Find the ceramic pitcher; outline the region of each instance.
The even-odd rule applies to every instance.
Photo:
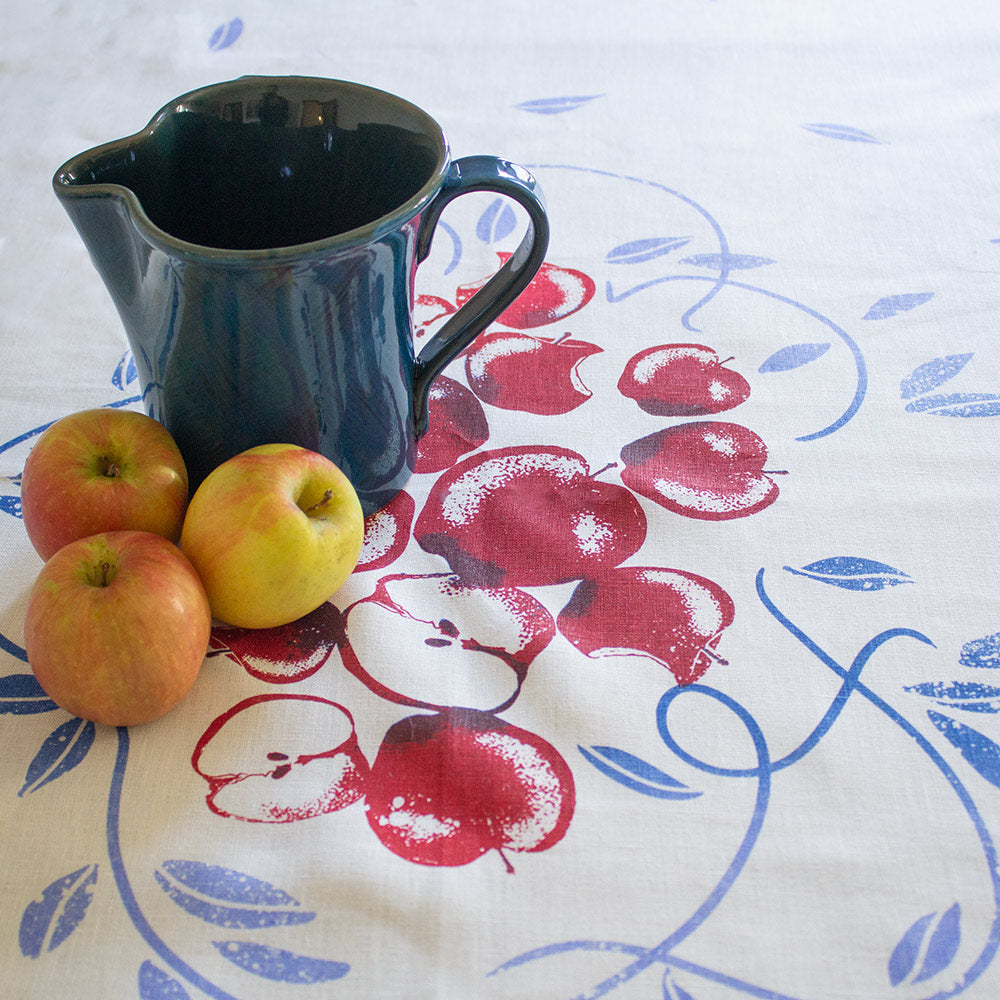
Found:
[[[443,130],[427,113],[401,98],[359,84],[307,77],[247,77],[184,94],[161,109],[142,131],[79,154],[60,167],[53,179],[54,190],[82,237],[121,317],[138,371],[146,410],[170,430],[184,455],[193,489],[219,463],[247,448],[269,442],[291,442],[323,453],[343,469],[357,490],[366,514],[383,506],[404,487],[413,469],[417,441],[428,424],[428,388],[440,371],[521,293],[542,263],[548,243],[548,224],[542,194],[528,171],[494,155],[451,159]],[[530,222],[521,244],[505,265],[430,338],[416,356],[411,319],[415,268],[427,256],[437,221],[451,199],[475,189],[497,192],[524,206]]]

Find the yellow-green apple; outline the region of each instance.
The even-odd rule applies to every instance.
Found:
[[[214,720],[198,740],[190,760],[194,769],[209,785],[206,803],[214,813],[251,822],[281,823],[301,820],[342,809],[361,798],[370,768],[358,745],[353,718],[345,707],[318,696],[285,694],[261,694],[242,700]]]
[[[318,608],[342,586],[358,562],[364,533],[364,518],[358,497],[348,478],[333,462],[318,453],[290,444],[266,444],[245,451],[221,464],[205,478],[190,501],[183,526],[180,545],[202,578],[215,617],[226,623],[246,628],[264,628],[287,624]]]
[[[750,395],[750,385],[741,374],[725,366],[714,349],[694,344],[667,344],[647,348],[634,355],[627,363],[618,383],[619,392],[635,400],[639,407],[650,414],[662,416],[691,416],[711,414],[731,409],[745,401]]]
[[[26,459],[21,481],[22,516],[30,541],[44,560],[70,541],[107,531],[132,530],[153,532],[176,542],[179,535],[189,494],[186,466],[177,445],[163,425],[142,413],[121,409],[103,408],[82,411],[57,420],[42,433]]]
[[[176,705],[193,685],[207,651],[211,626],[209,603],[197,573],[178,548],[158,534],[126,531],[97,534],[67,544],[46,562],[30,591],[25,622],[25,643],[28,661],[40,685],[57,705],[82,718],[114,726],[136,725],[159,717]]]

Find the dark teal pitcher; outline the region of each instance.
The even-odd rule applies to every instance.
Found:
[[[366,514],[381,507],[402,489],[412,472],[417,440],[426,428],[428,389],[441,370],[521,293],[544,260],[549,229],[541,193],[528,171],[496,156],[474,156],[451,161],[442,128],[425,112],[398,97],[357,84],[314,78],[246,77],[189,93],[165,105],[141,132],[79,154],[57,170],[53,188],[80,233],[123,321],[140,378],[145,406],[174,436],[184,456],[193,488],[219,463],[247,448],[269,442],[291,442],[323,453],[343,469],[358,491]],[[530,222],[522,243],[500,271],[439,328],[416,357],[411,320],[415,266],[427,256],[438,217],[452,198],[477,189],[508,195],[526,209]]]

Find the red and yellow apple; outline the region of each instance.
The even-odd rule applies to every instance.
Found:
[[[176,542],[180,532],[189,493],[187,471],[179,449],[161,423],[139,412],[120,409],[102,408],[82,411],[59,419],[42,433],[27,457],[21,481],[22,515],[29,538],[40,556],[46,560],[66,543],[107,531],[130,530],[153,532]]]
[[[339,589],[357,565],[364,534],[364,514],[353,486],[337,465],[318,453],[290,444],[266,444],[248,450],[221,464],[201,483],[191,500],[182,526],[181,547],[202,578],[214,616],[225,623],[246,628],[265,628],[287,624],[315,610]]]
[[[28,661],[40,685],[57,705],[82,718],[110,725],[135,725],[160,717],[180,701],[194,683],[207,650],[211,626],[209,602],[196,572],[175,544],[154,533],[125,531],[97,534],[68,543],[47,561],[30,592],[25,621],[25,643]]]

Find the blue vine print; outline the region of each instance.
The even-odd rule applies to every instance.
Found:
[[[764,586],[764,568],[758,571],[754,586],[763,608],[811,654],[841,679],[841,686],[820,720],[799,746],[778,759],[772,759],[765,738],[752,716],[731,697],[701,683],[670,689],[661,697],[655,712],[656,729],[663,743],[679,760],[703,772],[730,778],[755,780],[757,788],[753,812],[740,845],[721,879],[684,923],[652,948],[611,940],[569,940],[545,945],[512,957],[489,973],[491,977],[557,955],[578,952],[605,952],[621,955],[629,961],[622,968],[572,1000],[594,1000],[605,996],[655,964],[663,967],[663,997],[680,1000],[694,997],[673,979],[678,972],[728,987],[735,992],[768,1000],[791,1000],[787,995],[684,960],[674,952],[678,945],[705,922],[735,884],[754,847],[768,807],[772,776],[796,763],[817,746],[836,721],[851,695],[863,698],[918,745],[956,795],[978,837],[992,894],[993,916],[980,952],[950,986],[928,995],[924,1000],[940,1000],[960,994],[979,978],[990,965],[1000,947],[1000,877],[997,854],[991,834],[965,785],[934,745],[917,728],[861,681],[862,670],[874,653],[888,642],[906,638],[933,647],[928,636],[909,628],[887,629],[866,642],[848,667],[844,667],[778,608]],[[757,764],[747,768],[725,768],[701,760],[684,749],[671,734],[668,717],[671,705],[679,698],[708,697],[721,703],[740,720],[754,744]],[[941,911],[922,914],[902,935],[886,962],[886,975],[891,986],[921,983],[946,970],[957,956],[962,935],[961,906],[956,901]],[[979,773],[1000,785],[1000,747],[980,735],[968,736],[963,725],[934,712],[936,725]],[[632,784],[636,775],[647,779],[649,765],[620,751],[596,747],[583,752],[586,759],[610,778],[647,795],[649,789]],[[656,769],[663,789],[680,784]],[[817,563],[820,567],[842,565],[842,556]],[[871,560],[852,559],[850,565],[880,565]]]

